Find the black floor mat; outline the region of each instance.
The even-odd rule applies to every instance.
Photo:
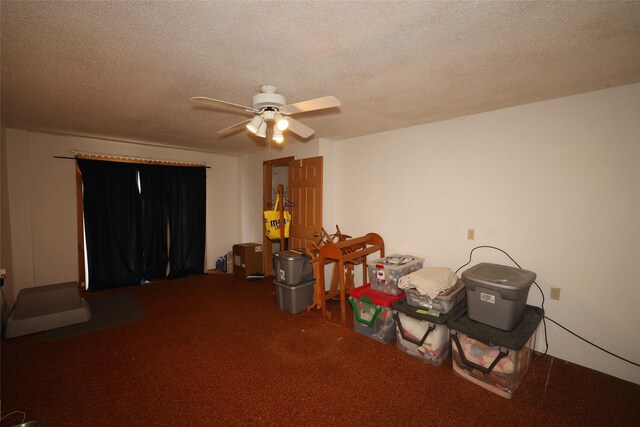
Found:
[[[145,318],[144,314],[138,302],[137,296],[132,293],[114,295],[87,300],[91,310],[91,318],[86,322],[76,324],[50,330],[45,333],[44,337],[44,341],[51,342],[117,326],[135,322]]]

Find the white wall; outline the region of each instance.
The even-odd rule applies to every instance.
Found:
[[[476,245],[495,245],[507,251],[522,267],[534,271],[547,298],[546,315],[596,343],[633,361],[640,362],[640,343],[637,332],[640,288],[637,284],[637,268],[640,263],[640,220],[640,84],[636,84],[352,139],[336,143],[333,170],[335,178],[335,217],[343,231],[356,236],[375,231],[384,237],[388,253],[407,253],[425,257],[427,266],[447,266],[455,270],[468,260],[469,252]],[[640,369],[618,360],[576,339],[548,322],[549,354],[640,384]],[[478,249],[471,265],[486,261],[511,265],[509,259],[497,251]],[[532,286],[528,302],[539,306],[541,299],[539,290]],[[562,288],[560,302],[548,299],[550,286]],[[469,227],[475,229],[475,241],[466,240]],[[544,350],[544,343],[539,332],[537,349]]]
[[[207,205],[206,268],[214,268],[216,257],[224,255],[238,239],[239,215],[237,208],[239,204],[238,159],[230,156],[91,138],[37,133],[13,129],[5,129],[7,178],[9,218],[3,218],[3,224],[10,223],[10,236],[11,266],[6,266],[11,277],[12,295],[7,297],[11,303],[21,288],[77,280],[76,195],[75,160],[54,159],[54,156],[72,156],[73,150],[95,153],[181,161],[204,162],[212,168],[207,169]]]

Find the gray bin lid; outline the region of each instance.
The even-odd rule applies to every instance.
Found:
[[[536,278],[536,273],[526,270],[513,267],[489,263],[480,263],[466,270],[461,274],[466,283],[471,282],[488,286],[492,288],[504,290],[519,290],[528,289]]]
[[[505,331],[471,320],[466,312],[462,312],[459,316],[450,318],[446,323],[451,330],[453,336],[456,331],[464,334],[473,339],[478,340],[488,345],[493,346],[505,347],[509,349],[518,351],[522,349],[531,337],[544,317],[544,310],[538,307],[526,305],[523,314],[523,318],[513,330],[509,331]]]
[[[288,250],[275,253],[273,256],[277,258],[292,261],[296,259],[305,258],[311,259],[311,257],[305,253],[304,247],[298,249]]]

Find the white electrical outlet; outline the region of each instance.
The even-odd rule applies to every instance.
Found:
[[[561,288],[551,288],[550,293],[550,298],[553,300],[559,300],[560,298]]]

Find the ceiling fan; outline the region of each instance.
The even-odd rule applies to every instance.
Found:
[[[205,97],[192,97],[190,101],[208,104],[220,104],[233,108],[242,110],[246,113],[253,114],[253,117],[225,128],[216,133],[221,134],[226,134],[240,129],[244,127],[257,136],[280,143],[284,141],[283,131],[287,130],[296,134],[303,138],[307,138],[314,134],[314,130],[289,116],[294,114],[336,107],[340,106],[341,102],[333,96],[328,96],[286,105],[286,98],[282,95],[277,93],[277,88],[272,85],[266,84],[260,86],[260,92],[254,95],[252,101],[252,107],[237,104],[226,101]]]

